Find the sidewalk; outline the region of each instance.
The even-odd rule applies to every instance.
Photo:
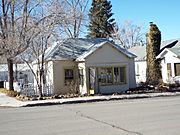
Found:
[[[0,93],[0,108],[1,106],[8,107],[20,107],[24,104],[22,102],[17,100],[17,99],[7,96],[5,95],[7,94]]]
[[[51,105],[64,104],[82,103],[89,102],[106,101],[114,100],[131,99],[148,98],[160,97],[169,96],[179,96],[180,94],[180,92],[172,92],[174,93],[168,92],[164,92],[166,93],[155,93],[139,94],[123,95],[119,95],[103,96],[99,96],[81,97],[76,98],[58,99],[45,100],[27,101],[19,101],[14,98],[9,97],[4,94],[1,94],[0,92],[0,107],[4,106],[5,107],[22,107],[39,106]]]

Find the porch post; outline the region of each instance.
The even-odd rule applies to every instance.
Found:
[[[87,93],[89,96],[90,93],[90,91],[89,84],[90,86],[89,81],[90,81],[89,76],[89,67],[85,67],[86,77],[86,83]]]

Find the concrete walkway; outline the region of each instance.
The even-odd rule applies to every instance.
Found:
[[[10,97],[5,94],[1,93],[0,94],[0,106],[9,107],[18,107],[22,106],[23,102],[21,101],[19,101],[15,98]]]
[[[166,96],[179,96],[180,94],[180,92],[172,92],[174,93],[168,92],[164,92],[166,93],[153,93],[141,94],[121,95],[102,96],[98,96],[82,97],[75,98],[57,99],[45,100],[27,101],[23,101],[23,102],[11,97],[9,97],[4,94],[0,93],[0,106],[9,107],[25,107],[36,106],[49,105],[66,104],[80,103],[89,102],[105,101],[114,100],[132,99],[147,98],[161,97]]]

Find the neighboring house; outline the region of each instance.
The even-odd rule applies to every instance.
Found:
[[[167,48],[163,50],[157,57],[157,58],[161,59],[161,63],[162,69],[163,75],[162,73],[163,82],[167,83],[171,83],[172,82],[174,77],[179,76],[180,76],[180,48]]]
[[[90,93],[93,89],[95,93],[104,93],[102,94],[111,93],[122,92],[131,88],[136,87],[135,75],[134,62],[135,55],[129,52],[118,45],[106,39],[68,39],[61,42],[56,42],[52,47],[48,48],[45,54],[45,62],[46,84],[53,87],[51,93],[54,94],[63,94],[68,93],[76,89],[82,94]],[[34,69],[37,73],[37,64],[34,64]]]
[[[146,82],[146,70],[147,66],[146,59],[146,46],[136,46],[131,48],[128,50],[137,56],[135,59],[135,70],[136,82],[137,84],[142,82]]]
[[[32,74],[30,70],[29,69],[26,64],[20,63],[16,64],[13,65],[14,73],[14,78],[15,76],[14,81],[15,81],[14,85],[14,89],[19,91],[21,86],[22,88],[23,86],[21,85],[29,83],[33,83],[34,79]],[[2,64],[1,62],[0,67],[0,82],[1,82],[5,83],[3,84],[5,88],[8,88],[9,87],[8,78],[8,67],[6,63],[4,63]]]
[[[15,57],[13,59],[13,68],[14,86],[14,90],[19,91],[23,89],[26,84],[26,87],[30,85],[33,86],[34,80],[34,76],[31,71],[27,64],[26,65],[22,59],[21,60],[21,56],[22,54],[24,58],[28,52],[29,54],[28,49],[26,49]],[[3,87],[9,89],[8,74],[8,67],[7,60],[4,56],[0,56],[0,87]],[[29,63],[31,63],[32,59],[30,59]]]
[[[146,46],[136,46],[131,48],[130,47],[129,51],[138,56],[137,57],[136,59],[135,57],[135,67],[136,79],[136,83],[138,84],[142,82],[146,82],[146,71],[147,67],[146,58]],[[162,51],[163,52],[168,49],[171,49],[169,50],[176,48],[176,50],[179,50],[180,48],[180,39],[172,39],[174,40],[170,40],[162,41],[160,49],[161,47],[161,50],[160,51],[162,55]],[[163,60],[161,64],[162,68],[162,77],[164,82],[168,82],[166,81],[167,79],[167,71],[166,73],[164,65]],[[174,57],[170,58],[171,59],[171,63],[176,63],[176,61],[172,58]],[[172,73],[172,75],[175,75],[175,74]],[[160,58],[160,56],[157,57]],[[171,76],[173,77],[175,76]]]

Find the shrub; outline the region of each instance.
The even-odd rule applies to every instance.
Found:
[[[18,94],[18,92],[10,90],[7,92],[8,97],[9,96],[12,97],[16,97]]]
[[[12,97],[16,97],[18,94],[18,92],[16,91],[4,89],[0,89],[0,93],[3,93],[7,95],[8,96]]]

